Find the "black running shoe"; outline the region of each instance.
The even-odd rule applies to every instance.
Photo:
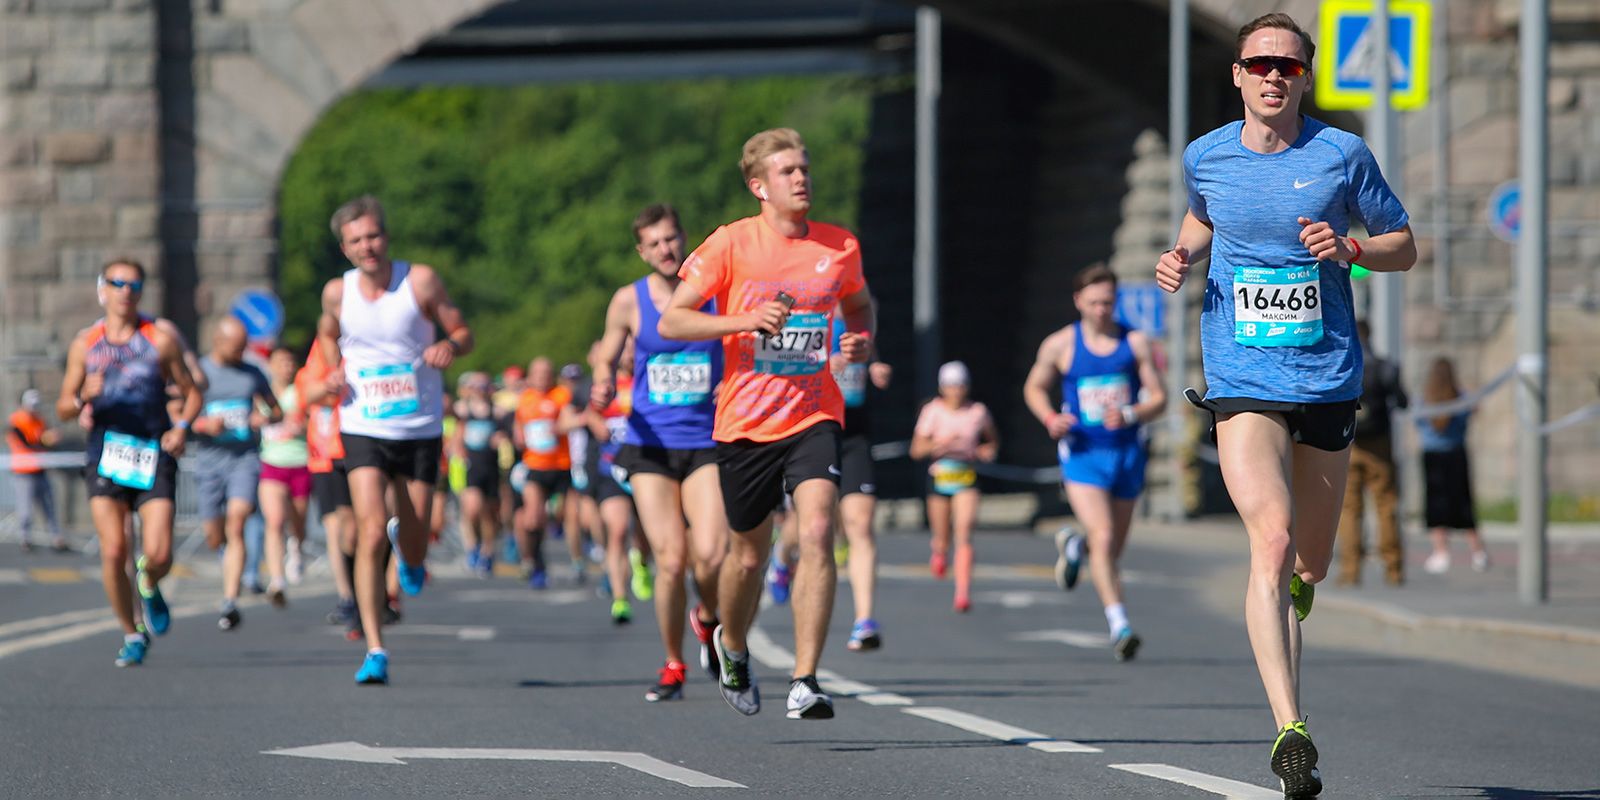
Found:
[[[1280,777],[1285,800],[1296,800],[1319,797],[1323,787],[1317,766],[1318,753],[1307,732],[1305,721],[1294,721],[1284,726],[1280,731],[1272,749],[1271,766],[1274,773]]]
[[[645,695],[646,701],[651,703],[683,699],[683,689],[686,678],[686,665],[678,662],[668,662],[660,669],[658,681]]]
[[[787,719],[831,719],[835,715],[831,697],[822,691],[814,676],[809,675],[791,680],[791,687],[787,700]]]
[[[754,715],[760,711],[760,700],[759,689],[751,672],[748,652],[740,659],[734,659],[722,643],[722,626],[718,625],[713,632],[713,643],[717,651],[720,670],[719,687],[724,699],[733,709],[746,716]]]
[[[240,613],[237,608],[229,608],[220,615],[217,625],[220,630],[229,631],[236,629],[242,623],[242,618]]]

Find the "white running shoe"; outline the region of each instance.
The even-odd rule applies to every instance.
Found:
[[[285,561],[285,571],[288,584],[292,586],[297,586],[301,584],[303,577],[303,556],[301,548],[296,539],[290,546]]]
[[[1487,551],[1479,551],[1471,553],[1471,568],[1476,572],[1482,573],[1487,571],[1490,566],[1490,559]]]
[[[787,700],[787,719],[829,719],[835,716],[831,697],[822,691],[814,676],[807,676],[792,680],[791,687]]]
[[[1443,574],[1449,571],[1451,564],[1451,554],[1447,551],[1433,551],[1424,562],[1424,568],[1425,572],[1436,575]]]

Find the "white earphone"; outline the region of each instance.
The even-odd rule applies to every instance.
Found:
[[[760,198],[764,201],[768,201],[769,199],[767,192],[763,187],[760,191]]]

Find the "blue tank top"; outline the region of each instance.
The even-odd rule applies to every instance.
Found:
[[[667,340],[658,333],[660,314],[651,298],[647,277],[634,282],[640,323],[635,342],[633,402],[627,425],[627,443],[644,447],[659,447],[676,450],[701,449],[715,446],[712,437],[715,413],[714,391],[723,376],[723,349],[720,339],[696,342]],[[708,300],[700,311],[716,314],[715,300]]]
[[[154,324],[141,317],[139,327],[126,343],[116,344],[107,339],[104,319],[98,321],[91,329],[85,363],[87,372],[100,372],[105,378],[101,394],[93,400],[93,425],[87,441],[87,457],[91,463],[98,461],[107,430],[147,440],[157,440],[172,426],[166,407],[165,381],[161,370],[159,354],[153,342]]]
[[[1120,445],[1138,442],[1138,424],[1109,431],[1103,423],[1107,415],[1120,414],[1121,407],[1135,403],[1141,388],[1137,359],[1128,340],[1128,330],[1119,326],[1118,347],[1108,356],[1095,355],[1085,346],[1081,322],[1074,325],[1074,352],[1071,366],[1062,379],[1063,408],[1079,420],[1069,431],[1069,443],[1089,445]]]

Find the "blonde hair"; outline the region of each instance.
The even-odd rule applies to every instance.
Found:
[[[760,132],[749,138],[743,147],[740,163],[740,168],[746,181],[763,177],[764,163],[769,156],[790,149],[805,151],[804,141],[798,132],[790,128],[776,128]]]

